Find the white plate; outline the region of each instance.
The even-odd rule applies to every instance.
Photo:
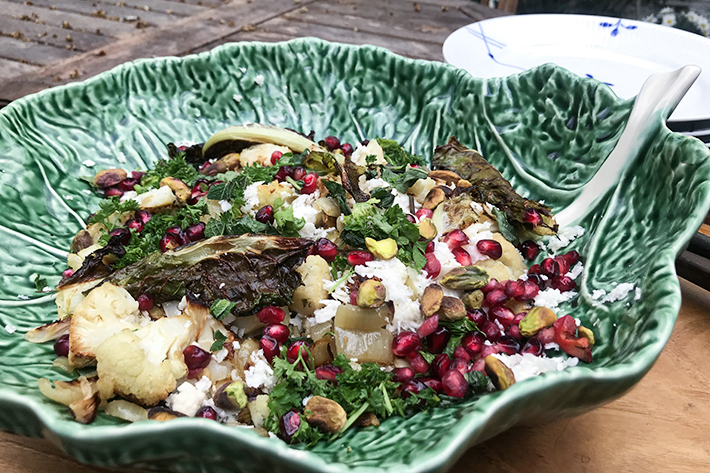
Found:
[[[466,70],[477,77],[504,77],[546,63],[555,63],[581,76],[595,78],[609,85],[620,98],[627,99],[636,95],[647,78],[653,73],[674,70],[689,64],[699,65],[704,71],[671,116],[671,121],[710,121],[710,40],[699,35],[664,26],[638,21],[598,16],[545,14],[541,15],[515,15],[486,20],[465,26],[452,33],[444,42],[443,53],[446,62]]]

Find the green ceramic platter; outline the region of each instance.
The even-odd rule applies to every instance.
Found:
[[[124,65],[82,83],[55,88],[19,100],[0,111],[0,187],[4,203],[0,220],[0,324],[18,327],[12,334],[0,329],[0,428],[25,435],[44,436],[82,462],[98,465],[161,468],[178,472],[292,471],[325,472],[366,471],[439,471],[449,466],[467,448],[519,423],[577,415],[623,395],[651,368],[669,337],[680,306],[680,293],[673,262],[710,207],[710,158],[701,142],[667,131],[661,117],[639,146],[641,151],[607,197],[581,222],[588,232],[571,246],[583,254],[586,264],[579,299],[564,309],[597,332],[594,363],[529,379],[505,391],[405,419],[390,419],[378,428],[352,430],[333,443],[324,442],[309,451],[258,436],[248,429],[229,428],[205,419],[180,419],[167,423],[149,422],[126,425],[103,415],[89,427],[71,421],[64,407],[43,398],[36,387],[38,377],[64,378],[61,372],[52,368],[52,347],[25,343],[22,333],[54,318],[53,302],[34,292],[33,275],[41,274],[53,285],[66,265],[65,254],[71,240],[100,199],[81,178],[107,167],[144,168],[166,153],[164,143],[182,140],[202,141],[224,126],[255,121],[340,137],[350,143],[362,137],[392,137],[424,157],[453,135],[467,145],[478,148],[524,195],[542,199],[558,211],[570,203],[614,148],[634,102],[620,100],[604,85],[549,65],[504,79],[481,80],[445,64],[410,60],[375,47],[354,47],[307,39],[278,44],[230,44],[196,56],[147,60]],[[609,290],[622,281],[635,284],[641,293],[604,306],[588,296],[595,289]],[[83,164],[87,159],[97,163],[93,169]]]

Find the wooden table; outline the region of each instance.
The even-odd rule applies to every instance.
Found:
[[[502,14],[466,0],[236,0],[137,0],[118,3],[106,1],[34,0],[30,6],[19,0],[0,0],[5,15],[0,20],[0,104],[57,84],[84,79],[126,61],[156,55],[183,55],[209,49],[224,42],[248,40],[277,41],[313,35],[327,40],[383,46],[407,56],[441,61],[441,44],[448,34],[464,24]],[[681,279],[683,304],[670,342],[649,374],[625,397],[585,415],[548,425],[517,427],[468,451],[451,471],[459,473],[520,472],[587,472],[710,471],[710,375],[701,360],[710,359],[710,293]],[[0,473],[100,473],[108,470],[80,465],[43,440],[22,438],[0,432]],[[73,50],[61,43],[63,33],[72,37]],[[139,15],[141,20],[111,21]],[[72,25],[72,31],[61,28],[64,20]],[[100,35],[93,30],[100,23]],[[710,236],[710,226],[703,229]]]

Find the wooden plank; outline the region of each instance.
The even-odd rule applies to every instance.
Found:
[[[232,0],[166,0],[172,3],[180,3],[199,6],[203,6],[209,8],[215,8],[223,6],[223,5],[231,3]]]
[[[459,6],[459,10],[466,14],[475,21],[479,21],[491,18],[503,16],[507,15],[507,13],[497,10],[492,9],[486,6],[481,5],[470,1],[468,5]]]
[[[216,10],[209,9],[197,15],[179,20],[164,29],[152,28],[141,30],[141,34],[123,38],[102,48],[103,55],[98,55],[94,52],[88,52],[66,61],[45,68],[33,77],[31,82],[16,79],[0,84],[0,99],[12,100],[42,89],[70,81],[70,73],[75,70],[79,70],[79,75],[76,79],[82,80],[125,62],[145,57],[158,56],[183,55],[202,47],[216,46],[243,27],[259,24],[279,15],[308,4],[316,0],[303,0],[301,4],[295,4],[281,0],[259,0],[259,8],[254,8],[250,0],[234,0]],[[58,76],[61,80],[55,81]]]
[[[9,16],[13,18],[20,19],[25,15],[28,19],[32,15],[36,15],[37,19],[32,21],[39,21],[52,26],[62,27],[63,22],[68,22],[74,30],[86,31],[94,33],[98,30],[104,35],[116,37],[128,33],[132,33],[136,31],[135,25],[125,23],[121,23],[79,14],[28,5],[22,5],[10,2],[6,0],[0,0],[0,8],[5,16]]]
[[[34,42],[56,46],[63,48],[68,44],[74,46],[77,51],[87,51],[104,45],[113,40],[109,37],[73,30],[68,30],[54,26],[15,19],[8,16],[0,16],[0,34],[5,35],[16,35],[20,33],[22,38],[30,40]],[[67,36],[71,37],[71,41],[67,41]]]
[[[48,65],[77,55],[80,53],[65,49],[14,39],[10,37],[0,36],[0,57],[37,65]]]
[[[22,63],[12,60],[4,59],[0,58],[0,80],[5,80],[20,75],[33,73],[41,68],[40,67],[24,63]]]
[[[354,2],[342,3],[337,0],[326,0],[311,5],[306,13],[294,12],[284,16],[288,19],[327,26],[336,26],[349,29],[356,28],[360,31],[382,36],[389,36],[414,40],[418,42],[423,41],[434,43],[441,45],[448,35],[456,29],[472,22],[470,17],[456,9],[442,10],[440,6],[429,4],[420,4],[418,9],[414,8],[411,3],[395,2],[382,2],[379,8],[364,8],[361,2]],[[334,24],[333,18],[338,18]]]
[[[82,14],[90,18],[105,18],[115,22],[129,22],[130,19],[137,18],[146,22],[152,25],[164,25],[173,21],[170,15],[164,13],[142,10],[126,6],[120,6],[115,3],[99,3],[91,1],[81,0],[57,2],[57,0],[31,0],[34,6],[48,8],[56,6],[56,12],[69,12]],[[8,1],[24,5],[24,0],[8,0]]]
[[[122,0],[127,7],[140,9],[145,6],[149,7],[151,11],[168,14],[168,10],[174,15],[178,17],[184,17],[198,14],[210,7],[180,2],[176,2],[165,0]],[[116,2],[112,0],[103,0],[94,2],[98,4],[99,8],[103,8],[102,5],[107,4],[115,4]],[[215,8],[217,4],[212,7]]]

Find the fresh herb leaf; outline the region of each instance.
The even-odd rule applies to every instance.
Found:
[[[211,345],[210,350],[212,352],[218,351],[222,349],[224,343],[227,339],[227,336],[221,331],[217,330],[214,335],[215,336],[215,340],[213,344]]]
[[[120,221],[120,215],[126,212],[136,211],[140,208],[138,202],[131,199],[121,202],[119,196],[115,196],[108,199],[102,200],[99,204],[100,208],[88,221],[89,225],[100,223],[104,225],[109,232],[115,229],[118,225]],[[116,213],[117,217],[111,217]]]
[[[421,179],[425,179],[428,177],[428,173],[421,168],[416,168],[408,167],[404,173],[398,176],[394,184],[394,186],[399,192],[404,194],[417,180]]]
[[[367,165],[374,164],[377,160],[377,156],[373,154],[369,154],[371,155],[367,155],[365,159]]]
[[[230,181],[216,184],[210,187],[207,195],[207,199],[220,201],[221,200],[231,201],[235,197],[234,193],[236,189],[236,184],[234,180]]]
[[[223,213],[217,218],[212,218],[207,222],[205,230],[205,237],[208,238],[215,236],[227,235],[228,236],[239,235],[247,233],[273,235],[278,234],[277,230],[271,225],[267,223],[258,222],[252,217],[248,215],[239,218],[235,218],[229,213]]]
[[[344,187],[340,184],[334,181],[324,179],[320,181],[325,185],[325,186],[329,192],[329,197],[335,199],[338,204],[342,214],[345,215],[350,215],[351,213],[350,207],[348,206],[347,199],[347,195]]]
[[[274,213],[274,217],[278,233],[284,236],[295,237],[299,237],[299,231],[304,227],[306,222],[303,218],[295,218],[292,207],[287,207],[279,210]]]
[[[380,187],[378,187],[371,190],[370,194],[371,198],[379,200],[377,206],[383,209],[386,209],[392,206],[394,202],[394,196],[389,189]]]
[[[506,213],[502,211],[495,207],[492,207],[492,210],[497,222],[497,224],[501,234],[510,242],[514,245],[518,245],[519,241],[516,234],[515,229],[508,221]]]
[[[220,320],[227,316],[236,305],[236,302],[232,302],[228,300],[222,299],[216,299],[210,307],[210,313],[215,319]]]
[[[474,370],[467,373],[466,377],[470,387],[473,392],[478,393],[485,392],[490,381],[489,377],[482,372]]]
[[[423,350],[419,352],[428,364],[431,364],[434,359],[436,355],[433,354],[427,351],[423,351]]]
[[[348,270],[350,267],[346,257],[338,253],[335,258],[331,264],[331,268],[330,272],[333,280],[337,280],[340,274],[344,271]]]
[[[34,282],[36,289],[37,292],[43,292],[43,291],[47,286],[47,280],[38,274],[35,278]]]
[[[141,181],[141,185],[143,189],[157,188],[161,180],[166,177],[171,177],[182,180],[188,187],[193,187],[198,178],[201,177],[194,166],[186,162],[185,157],[185,153],[181,152],[175,156],[166,160],[159,159],[156,163],[155,168],[148,171]]]
[[[399,167],[409,164],[425,165],[423,159],[419,156],[408,153],[405,149],[400,146],[395,140],[378,138],[377,141],[384,153],[384,156],[388,163],[394,166]]]
[[[440,325],[441,325],[449,329],[451,336],[443,352],[452,357],[455,350],[461,343],[464,336],[470,332],[475,331],[479,331],[479,329],[475,323],[467,317],[454,321],[446,321],[440,320]]]

